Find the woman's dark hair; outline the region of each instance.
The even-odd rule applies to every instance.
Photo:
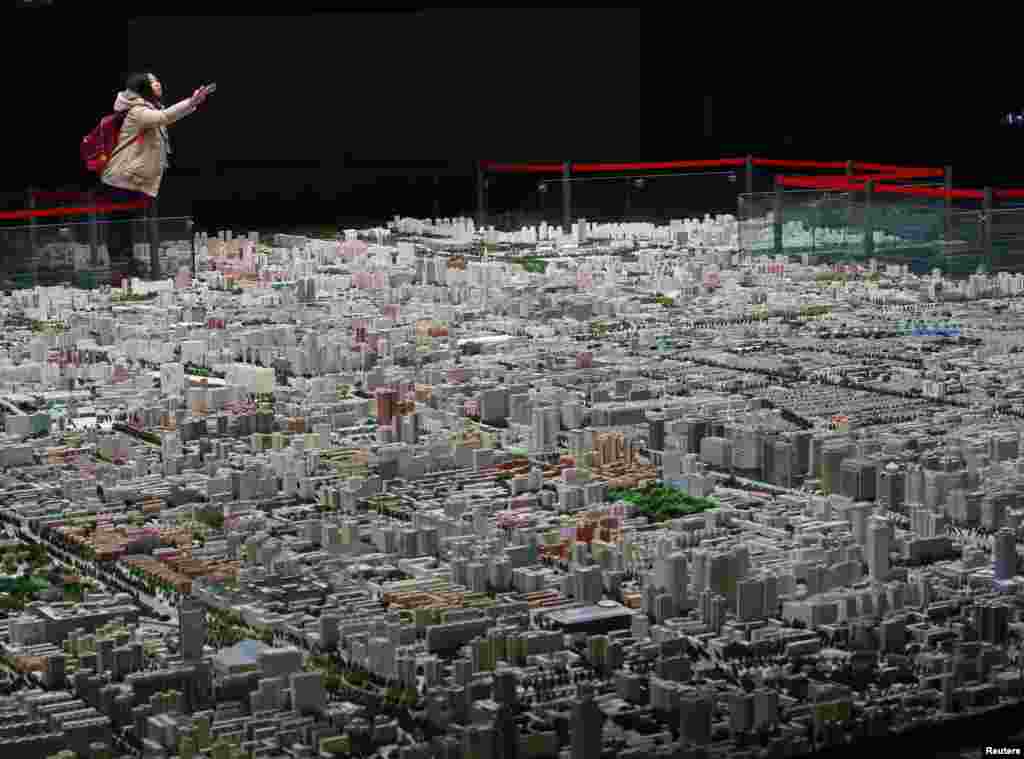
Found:
[[[126,80],[126,89],[136,93],[146,100],[155,103],[160,102],[152,90],[151,77],[150,73],[133,73],[128,76]]]

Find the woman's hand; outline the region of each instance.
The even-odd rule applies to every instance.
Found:
[[[208,95],[206,86],[196,89],[191,98],[191,102],[193,106],[199,106],[205,101]]]

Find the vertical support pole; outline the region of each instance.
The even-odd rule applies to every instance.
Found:
[[[864,253],[867,260],[870,260],[874,255],[874,228],[873,221],[872,206],[874,183],[871,179],[865,182],[865,197],[863,227],[864,239]]]
[[[953,187],[953,170],[952,166],[944,166],[944,230],[945,240],[948,244],[953,238],[952,209],[951,194]]]
[[[190,233],[191,247],[191,275],[194,280],[196,277],[196,238],[197,234],[194,228],[194,220],[190,218],[187,222],[187,225]]]
[[[737,212],[736,216],[737,220],[738,228],[737,240],[739,252],[742,256],[745,252],[744,248],[745,208],[745,199],[743,194],[737,195]]]
[[[37,220],[34,216],[29,218],[29,254],[31,258],[29,267],[36,275],[38,271],[38,242],[36,226],[37,226]],[[27,207],[32,211],[36,210],[36,188],[28,187]]]
[[[90,267],[94,268],[98,266],[99,258],[99,237],[98,216],[95,210],[92,210],[89,215],[89,233],[90,255]],[[95,190],[89,190],[87,197],[87,201],[90,208],[94,208],[97,201]]]
[[[811,230],[811,253],[812,259],[816,254],[816,234],[817,230],[820,226],[821,204],[820,200],[813,202],[814,217],[813,215]]]
[[[781,176],[775,176],[775,190],[773,220],[774,232],[774,251],[777,256],[783,254],[783,197],[784,185],[783,187]]]
[[[571,168],[571,163],[563,160],[562,175],[563,227],[564,233],[568,234],[571,230],[572,203],[571,200],[571,184],[570,180]]]
[[[842,196],[845,196],[845,209],[843,229],[843,247],[845,251],[847,236],[847,231],[851,226],[851,212],[853,207],[850,193],[843,193]],[[853,176],[854,171],[854,162],[851,160],[847,160],[845,171],[847,177]]]
[[[160,244],[159,224],[158,220],[157,199],[153,198],[148,206],[146,210],[146,222],[150,251],[150,263],[149,267],[151,280],[157,280],[160,276],[160,262],[159,258]]]
[[[476,207],[477,211],[476,216],[476,224],[478,229],[484,228],[486,220],[485,181],[482,162],[476,161],[476,186],[477,192]]]
[[[984,187],[983,210],[983,233],[984,255],[986,265],[990,272],[992,269],[993,242],[992,227],[993,192],[991,187]]]
[[[747,155],[745,161],[745,192],[749,195],[753,193],[753,156]]]

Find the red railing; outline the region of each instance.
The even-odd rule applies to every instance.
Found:
[[[568,164],[569,172],[575,174],[651,170],[679,170],[723,167],[740,168],[747,165],[766,168],[870,172],[839,176],[799,176],[785,175],[776,177],[781,186],[832,191],[864,191],[867,182],[871,180],[873,192],[920,197],[983,200],[985,196],[984,190],[943,188],[905,184],[885,184],[885,182],[942,177],[945,170],[931,167],[906,167],[876,163],[849,161],[844,162],[756,158],[751,157],[650,162],[585,162]],[[151,202],[144,200],[122,203],[103,203],[65,208],[30,209],[0,213],[0,220],[24,220],[98,214],[106,212],[147,209]],[[480,164],[483,171],[496,173],[563,174],[563,162],[504,163],[485,161]],[[32,191],[31,196],[35,202],[87,202],[97,197],[94,193],[75,191]],[[1024,199],[1024,189],[993,189],[992,199]]]
[[[563,167],[561,163],[523,163],[519,164],[511,163],[482,162],[481,167],[486,171],[496,173],[562,173]]]
[[[922,179],[935,176],[930,170],[908,170],[900,172],[891,172],[879,174],[858,174],[850,175],[846,178],[852,181],[872,181],[876,182],[887,181],[894,181],[912,179]],[[926,171],[930,173],[923,173]]]
[[[922,168],[910,169],[898,166],[858,162],[853,162],[851,167],[855,170],[870,171],[885,173],[901,173],[911,171],[917,173],[921,173],[928,176],[939,177],[944,176],[944,170],[935,168]]]
[[[570,173],[590,173],[647,170],[660,170],[726,167],[743,167],[747,159],[733,159],[689,160],[654,162],[615,162],[577,163],[569,162]],[[561,174],[564,167],[563,163],[548,162],[502,163],[486,161],[481,163],[481,168],[485,171],[493,173],[540,173]]]
[[[754,158],[751,163],[755,166],[774,168],[810,169],[833,170],[845,170],[849,164],[846,162],[826,162],[803,160],[794,160],[766,159]]]
[[[87,206],[33,210],[24,210],[5,212],[0,212],[0,220],[28,220],[42,218],[57,218],[71,216],[84,216],[118,211],[135,210],[142,210],[149,207],[150,202],[146,200],[121,203],[110,203]]]
[[[867,183],[854,181],[847,177],[813,177],[791,176],[780,176],[776,179],[780,185],[786,187],[840,191],[863,191]]]
[[[781,176],[777,179],[782,186],[787,187],[842,192],[854,192],[867,190],[867,181],[854,181],[850,178],[840,177],[811,177]],[[948,191],[943,188],[906,185],[889,185],[882,184],[872,187],[873,192],[884,194],[896,194],[921,197],[983,200],[985,195],[984,191],[978,190],[954,189]],[[1022,191],[1003,191],[1014,193]]]
[[[868,181],[872,182],[872,192],[934,198],[984,200],[986,191],[974,189],[952,189],[906,184],[883,184],[888,182],[945,177],[945,170],[932,167],[909,167],[858,161],[824,161],[754,158],[732,158],[651,162],[612,162],[568,163],[569,173],[588,173],[724,167],[742,167],[748,164],[752,167],[836,171],[855,171],[860,173],[841,176],[780,176],[776,179],[782,186],[833,191],[864,191]],[[502,163],[485,161],[480,163],[483,171],[495,173],[538,173],[561,174],[565,168],[562,162]],[[1024,199],[1024,189],[993,189],[992,199]]]
[[[881,193],[897,194],[917,197],[984,200],[985,196],[984,190],[953,189],[947,190],[943,188],[906,185],[880,185],[874,188],[874,192]]]
[[[586,173],[609,172],[653,170],[690,169],[726,167],[743,167],[746,163],[746,159],[739,159],[685,160],[676,161],[656,162],[597,163],[576,163],[570,164],[572,171],[576,173]]]

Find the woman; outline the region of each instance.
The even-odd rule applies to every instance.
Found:
[[[195,112],[209,94],[207,86],[197,89],[191,97],[164,109],[162,102],[162,85],[152,73],[138,73],[128,77],[125,91],[118,93],[114,107],[115,113],[127,112],[119,134],[117,151],[103,172],[102,181],[108,189],[104,194],[105,201],[117,203],[156,199],[171,151],[167,130],[168,126]],[[108,239],[112,269],[127,266],[126,274],[134,274],[133,236],[130,223],[122,222],[108,225]],[[138,212],[129,212],[128,216],[138,216]]]

